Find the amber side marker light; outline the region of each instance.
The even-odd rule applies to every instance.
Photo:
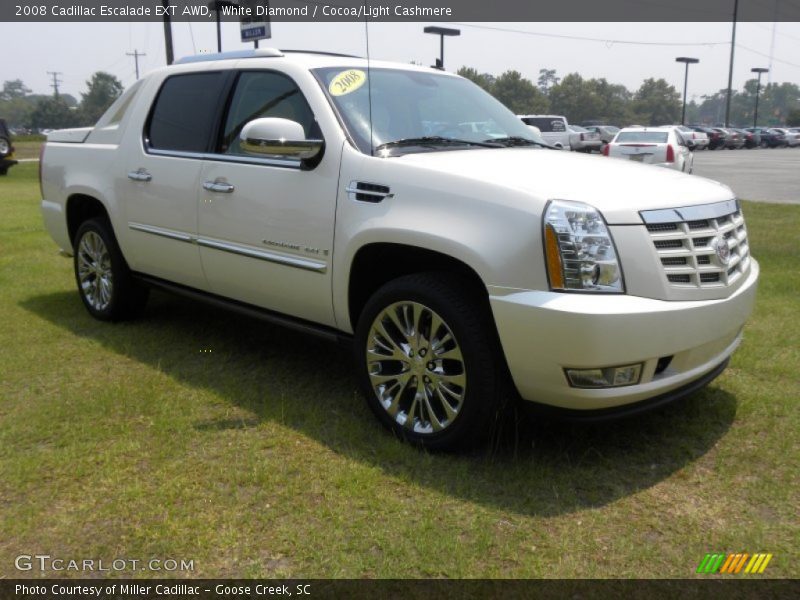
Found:
[[[564,289],[564,284],[563,267],[560,254],[557,235],[553,226],[549,224],[545,226],[545,240],[547,265],[551,288],[556,289]]]

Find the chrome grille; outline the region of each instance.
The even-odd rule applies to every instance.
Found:
[[[746,273],[750,263],[750,254],[745,223],[737,202],[731,201],[714,205],[646,212],[642,214],[667,281],[671,287],[684,288],[713,288],[731,285]],[[726,244],[731,255],[726,265],[717,254],[717,244]]]

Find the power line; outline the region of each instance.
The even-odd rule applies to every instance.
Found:
[[[50,86],[54,89],[54,97],[57,98],[59,97],[59,84],[64,82],[58,78],[58,75],[64,74],[61,72],[52,72],[48,71],[47,73],[52,76],[53,82]]]
[[[758,51],[748,47],[741,44],[737,44],[737,48],[738,47],[750,52],[767,58],[771,58],[769,54]],[[800,68],[800,64],[776,58],[772,58],[773,61],[794,67]]]
[[[610,39],[547,33],[483,25],[477,25],[473,23],[459,23],[455,22],[451,24],[472,28],[533,36],[604,43],[608,45],[618,44],[623,45],[668,46],[708,46],[729,45],[730,41],[718,42],[664,42]]]
[[[140,54],[136,48],[133,53],[129,52],[125,55],[134,57],[136,78],[138,81],[139,77],[139,56],[146,56],[145,52]]]

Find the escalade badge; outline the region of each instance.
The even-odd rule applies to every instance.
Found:
[[[711,246],[715,251],[717,257],[720,263],[724,266],[728,264],[730,260],[730,249],[727,242],[724,238],[715,237],[711,242]]]

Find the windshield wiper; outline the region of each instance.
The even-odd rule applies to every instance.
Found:
[[[540,142],[519,136],[509,136],[507,137],[495,138],[485,141],[503,145],[509,147],[534,145],[550,149],[558,149],[553,146]]]
[[[410,146],[424,146],[433,147],[441,145],[467,145],[491,148],[498,148],[503,146],[500,144],[490,143],[494,140],[488,140],[484,142],[475,141],[439,136],[423,136],[425,137],[405,138],[383,143],[374,149],[379,150],[393,147]]]

